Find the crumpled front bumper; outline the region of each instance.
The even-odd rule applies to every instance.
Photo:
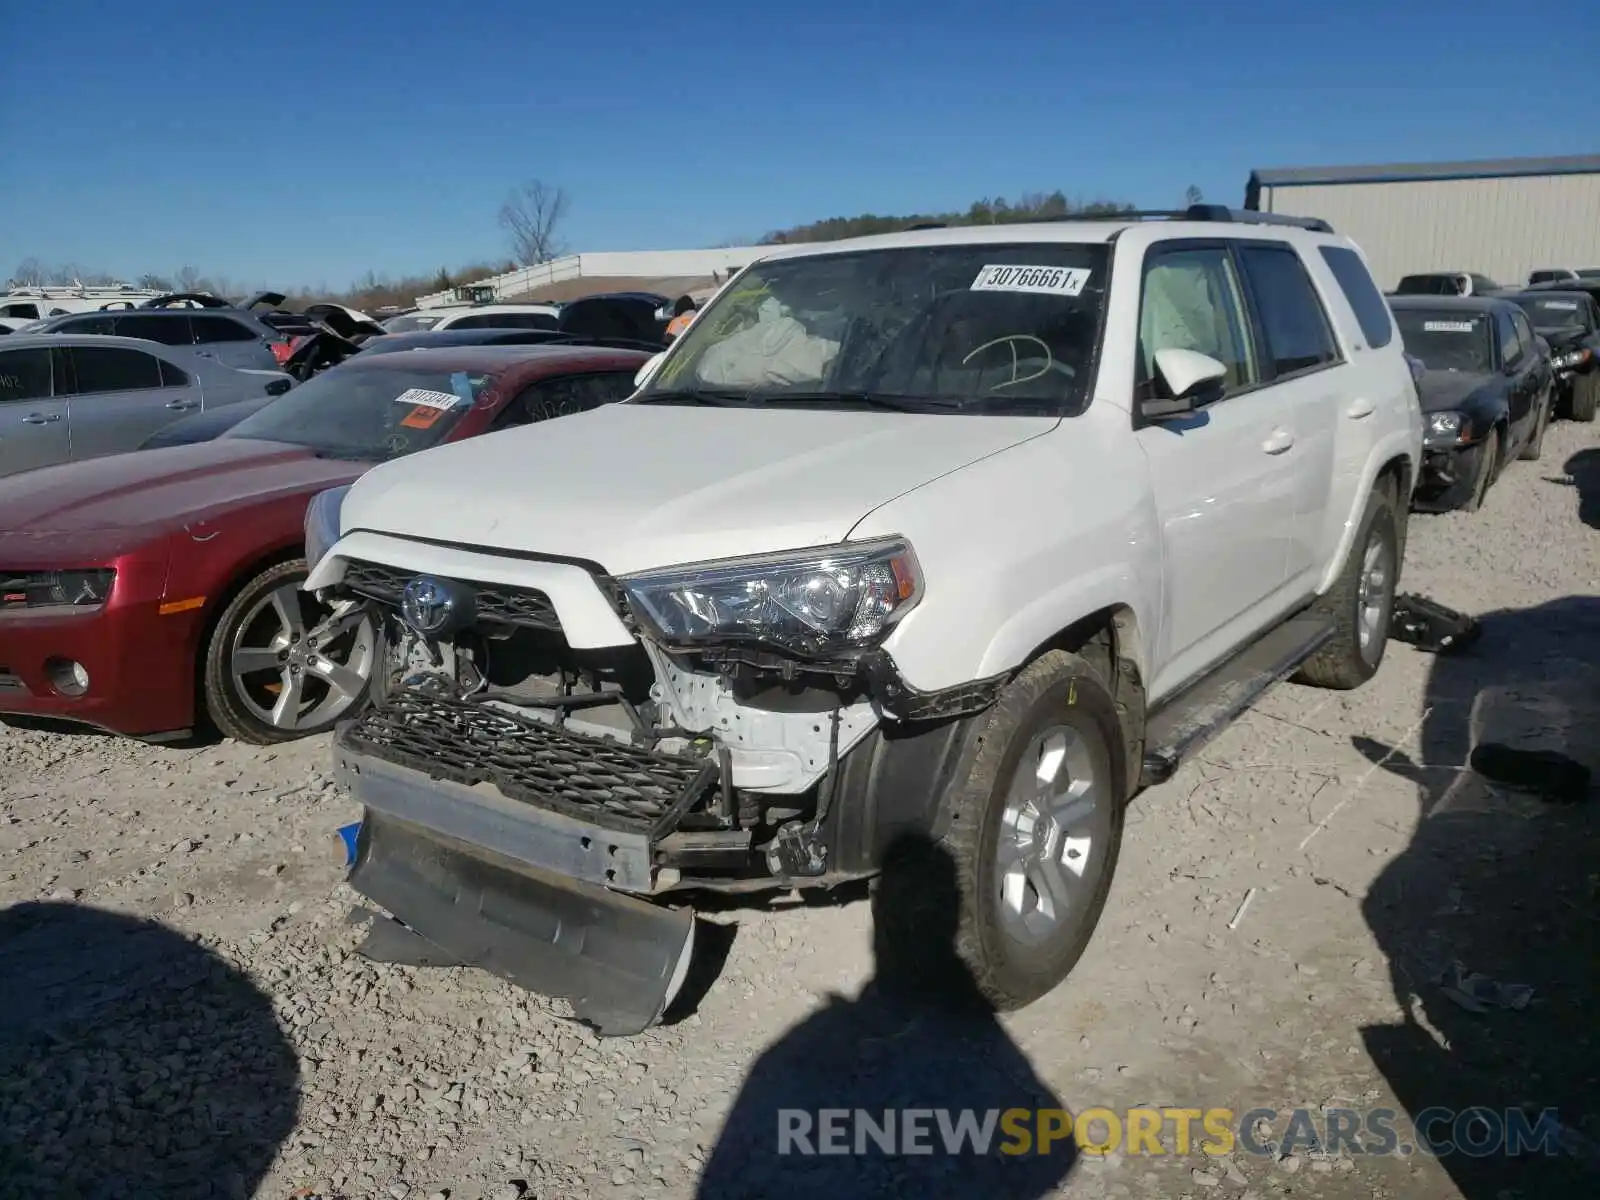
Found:
[[[631,1036],[658,1022],[683,985],[693,951],[695,918],[689,910],[644,901],[582,878],[585,860],[603,872],[605,860],[640,867],[639,850],[616,833],[513,801],[487,786],[469,787],[352,751],[342,743],[336,750],[336,774],[365,807],[348,883],[403,924],[405,934],[380,922],[362,949],[369,957],[392,961],[480,967],[532,991],[569,1000],[577,1017],[609,1036]]]

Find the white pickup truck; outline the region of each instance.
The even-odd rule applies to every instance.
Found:
[[[656,1021],[685,978],[696,892],[830,886],[879,873],[897,847],[920,843],[953,860],[960,893],[956,948],[984,996],[1002,1010],[1030,1003],[1066,977],[1096,928],[1118,854],[1126,802],[1283,677],[1335,689],[1361,686],[1383,657],[1424,431],[1413,379],[1388,310],[1357,248],[1322,223],[1200,206],[1179,214],[930,230],[779,249],[733,278],[622,403],[381,465],[307,514],[311,591],[367,598],[383,619],[388,657],[368,709],[337,732],[335,766],[364,808],[351,885],[395,916],[372,954],[478,965],[558,996],[605,1033],[630,1034]]]

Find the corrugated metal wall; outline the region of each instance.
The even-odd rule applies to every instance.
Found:
[[[1549,266],[1600,267],[1600,173],[1481,179],[1263,187],[1259,206],[1264,210],[1327,219],[1338,232],[1352,237],[1368,256],[1381,287],[1391,289],[1405,273],[1454,269],[1478,271],[1505,285],[1524,284],[1530,270]]]

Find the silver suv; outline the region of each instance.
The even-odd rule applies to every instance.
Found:
[[[73,314],[53,318],[27,329],[28,334],[109,335],[147,340],[173,347],[194,348],[197,355],[237,368],[276,370],[281,363],[272,346],[288,347],[289,337],[254,314],[242,310],[192,309],[142,309]]]

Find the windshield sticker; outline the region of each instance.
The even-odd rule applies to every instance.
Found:
[[[441,392],[418,388],[410,388],[395,397],[395,402],[444,411],[451,409],[462,403],[462,398],[452,393]]]
[[[1092,273],[1088,269],[1019,265],[985,265],[971,285],[972,291],[1002,291],[1078,297],[1083,291]]]
[[[1475,322],[1469,321],[1426,321],[1423,329],[1428,332],[1463,333],[1473,333],[1477,327]]]
[[[1577,311],[1579,307],[1578,302],[1566,301],[1550,301],[1542,303],[1539,307],[1546,310],[1567,311]]]
[[[423,430],[428,429],[438,421],[447,409],[428,404],[417,404],[399,423],[400,427]]]

